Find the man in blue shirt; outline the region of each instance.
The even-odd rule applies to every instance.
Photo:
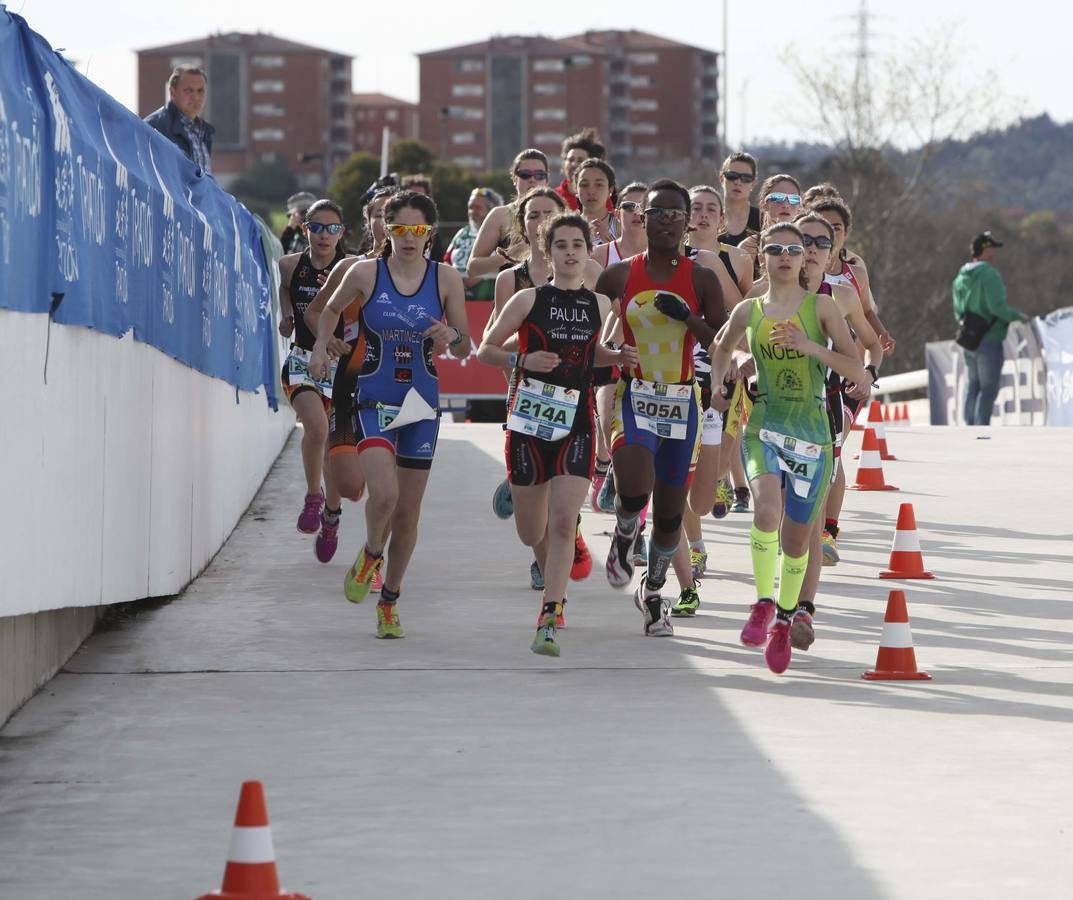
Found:
[[[200,116],[205,104],[207,80],[202,69],[184,66],[175,68],[168,81],[169,99],[168,104],[144,118],[148,124],[171,140],[197,165],[207,174],[211,174],[211,156],[213,136],[215,129]]]

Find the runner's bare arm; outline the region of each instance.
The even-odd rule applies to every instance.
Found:
[[[477,357],[480,362],[500,368],[513,368],[510,362],[511,351],[507,350],[505,346],[518,332],[532,308],[537,294],[534,288],[527,288],[514,294],[506,304],[490,329],[486,330],[483,340],[477,352]]]
[[[289,291],[291,279],[300,254],[291,254],[281,258],[278,264],[280,275],[279,297],[280,311],[279,333],[284,337],[290,337],[294,329],[294,310]]]
[[[601,367],[611,365],[621,366],[625,368],[636,366],[638,361],[636,347],[621,347],[616,350],[605,345],[604,340],[609,335],[614,335],[617,318],[617,314],[612,303],[609,298],[602,294],[595,294],[601,309],[602,327],[602,337],[596,348],[594,364]]]
[[[734,352],[746,332],[752,305],[750,301],[743,301],[736,305],[728,320],[719,331],[717,339],[713,341],[709,349],[711,360],[711,385],[720,385],[726,376]]]
[[[465,303],[465,290],[460,273],[452,267],[441,263],[438,270],[441,299],[445,313],[446,323],[436,320],[424,331],[424,336],[430,338],[438,345],[446,344],[450,355],[457,359],[464,359],[470,355],[472,349]]]
[[[345,257],[334,266],[328,276],[327,280],[321,287],[304,313],[304,321],[315,335],[319,326],[319,318],[330,297],[342,282],[344,276],[355,263],[359,261],[359,257]]]
[[[623,261],[615,264],[603,270],[597,280],[594,290],[607,296],[613,301],[620,301],[624,291],[629,269],[630,263]]]
[[[485,219],[480,228],[469,258],[466,275],[473,277],[494,274],[508,264],[507,260],[495,251],[497,246],[510,227],[510,209],[505,205],[492,210]]]

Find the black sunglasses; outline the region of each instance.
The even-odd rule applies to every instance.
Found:
[[[821,249],[830,249],[834,246],[831,238],[824,236],[813,236],[806,234],[802,234],[802,241],[805,247],[815,246]]]
[[[333,223],[329,224],[314,222],[307,223],[308,230],[315,235],[325,231],[330,235],[335,235],[340,234],[344,229],[344,225],[337,223]]]
[[[755,176],[751,174],[732,171],[727,171],[722,174],[726,180],[730,182],[741,181],[746,185],[755,181]]]
[[[527,180],[546,181],[548,177],[548,173],[544,170],[524,169],[516,169],[514,175],[523,180]]]

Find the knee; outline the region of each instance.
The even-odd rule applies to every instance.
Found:
[[[655,529],[665,534],[675,534],[679,529],[682,522],[682,514],[668,516],[660,515],[654,516],[654,525]]]
[[[624,512],[639,514],[649,500],[648,495],[624,496],[619,493],[617,502]]]
[[[328,424],[326,418],[322,415],[312,415],[302,419],[302,423],[304,431],[304,439],[316,444],[321,444],[326,441],[328,434]]]
[[[575,515],[556,513],[550,516],[548,522],[548,529],[549,537],[561,543],[572,543],[576,534],[577,520]]]

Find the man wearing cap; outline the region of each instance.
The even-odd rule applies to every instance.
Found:
[[[1010,322],[1027,320],[1023,314],[1007,305],[1005,284],[992,262],[997,250],[1004,245],[993,238],[991,231],[985,231],[972,241],[972,261],[962,266],[953,283],[953,309],[955,320],[960,322],[967,313],[980,317],[990,323],[975,349],[963,348],[967,374],[967,386],[963,418],[966,425],[989,425],[994,404],[999,391],[1004,356],[1003,345]]]
[[[304,252],[309,246],[302,229],[304,217],[308,209],[317,199],[311,192],[300,192],[288,197],[287,206],[288,223],[281,235],[280,239],[285,254],[298,253]]]

